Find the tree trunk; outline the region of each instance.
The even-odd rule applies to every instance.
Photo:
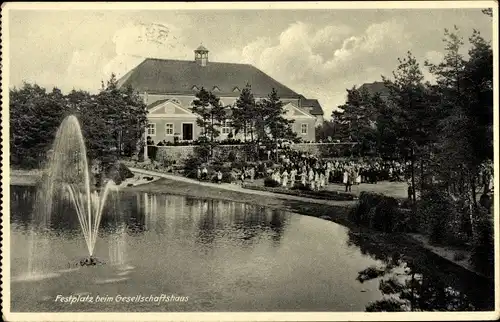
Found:
[[[118,148],[118,156],[119,158],[122,154],[122,150],[123,134],[123,130],[121,130],[119,131]]]
[[[411,283],[411,292],[410,307],[410,311],[414,311],[414,305],[415,297],[414,292],[415,292],[414,288],[415,274],[412,268]]]
[[[213,114],[211,114],[211,131],[210,136],[211,136],[210,153],[210,157],[213,157],[213,149],[214,133],[214,121]]]
[[[412,194],[413,203],[415,206],[416,201],[416,197],[415,180],[415,163],[414,152],[412,148],[411,153],[411,162],[410,166],[411,172],[411,176]]]
[[[472,200],[474,208],[476,209],[477,207],[476,188],[476,177],[474,173],[472,173],[470,177],[471,193]]]
[[[482,175],[483,185],[483,194],[487,194],[489,190],[489,186],[490,178],[488,173],[487,175],[484,171]]]
[[[425,187],[424,176],[424,171],[423,169],[424,163],[422,158],[420,161],[420,191],[423,192]]]

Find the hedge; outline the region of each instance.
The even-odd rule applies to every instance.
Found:
[[[358,203],[353,207],[349,213],[349,220],[359,225],[368,227],[385,232],[403,232],[414,231],[414,229],[411,218],[411,212],[400,210],[398,200],[395,198],[386,196],[381,194],[369,192],[361,192]]]

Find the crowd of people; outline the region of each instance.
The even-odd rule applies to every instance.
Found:
[[[293,187],[300,183],[301,185],[306,186],[313,190],[319,190],[331,183],[341,183],[345,185],[345,191],[351,191],[351,187],[356,184],[365,183],[372,183],[376,184],[379,181],[403,181],[405,165],[399,162],[384,161],[380,160],[326,160],[294,150],[289,149],[283,151],[279,157],[278,166],[267,171],[271,179],[275,181],[280,185],[284,187]]]
[[[269,178],[274,181],[276,186],[281,186],[287,188],[297,187],[299,184],[312,190],[320,190],[332,183],[344,184],[346,193],[351,191],[352,186],[361,183],[371,183],[375,184],[379,181],[402,181],[404,176],[404,164],[397,162],[392,162],[368,159],[362,160],[357,159],[347,160],[332,160],[322,159],[312,155],[308,155],[298,151],[290,149],[283,149],[277,158],[277,162],[259,162],[255,165],[247,166],[243,167],[239,172],[236,179],[243,184],[247,180],[253,183],[256,178]],[[212,176],[205,165],[197,169],[197,176],[198,180],[212,180],[221,183],[223,175],[221,171],[215,171]]]

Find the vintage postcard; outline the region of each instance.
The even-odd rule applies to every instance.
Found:
[[[2,316],[5,321],[136,321],[223,320],[227,321],[458,320],[495,320],[499,318],[498,113],[498,3],[494,1],[407,1],[387,2],[354,1],[348,2],[259,2],[3,3],[1,14],[2,118]]]

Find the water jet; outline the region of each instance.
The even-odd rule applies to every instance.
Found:
[[[72,114],[63,120],[56,133],[52,148],[48,156],[43,178],[38,194],[38,204],[33,213],[35,228],[32,233],[31,253],[29,263],[29,271],[33,273],[39,269],[33,265],[35,256],[40,254],[40,250],[36,243],[37,233],[42,232],[50,226],[50,219],[58,203],[62,201],[68,202],[75,210],[88,253],[87,259],[79,262],[82,266],[93,266],[101,262],[95,259],[94,252],[104,207],[110,192],[119,190],[113,180],[109,180],[100,188],[91,183],[91,172],[87,156],[87,151],[79,120]]]

